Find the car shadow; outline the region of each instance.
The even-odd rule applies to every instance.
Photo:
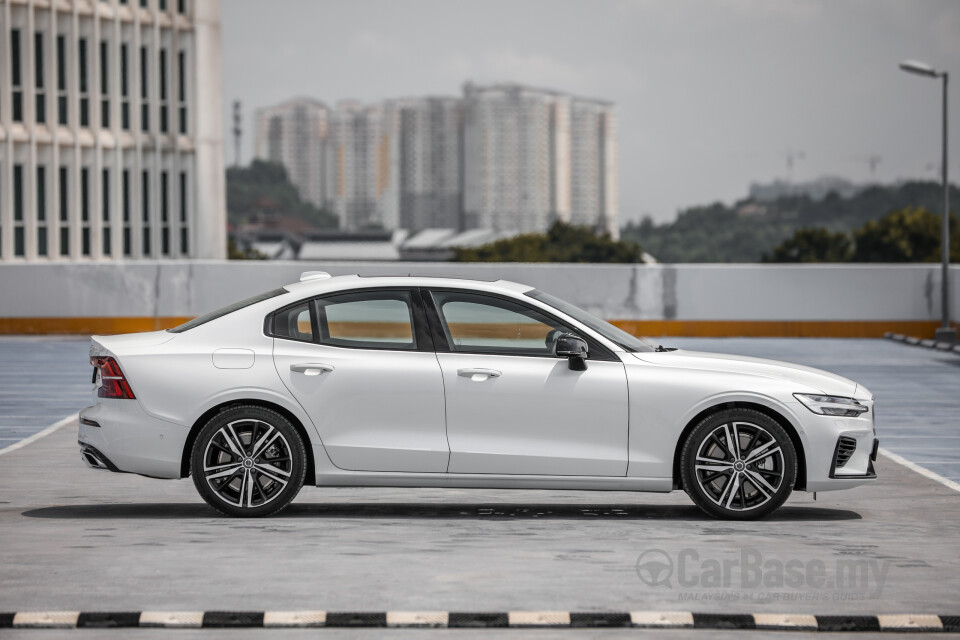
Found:
[[[570,504],[464,503],[378,503],[295,503],[273,518],[282,519],[310,518],[421,519],[529,520],[536,519],[561,520],[616,520],[717,521],[691,505]],[[224,517],[206,504],[160,503],[132,503],[128,504],[87,504],[46,507],[24,511],[21,515],[34,518],[90,520],[111,519],[207,519]],[[765,519],[769,521],[805,522],[855,520],[861,519],[861,515],[851,510],[810,506],[784,506]]]

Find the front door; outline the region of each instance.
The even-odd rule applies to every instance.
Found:
[[[596,352],[584,372],[571,370],[567,359],[554,356],[553,347],[558,334],[573,330],[533,307],[500,296],[439,289],[431,292],[449,351],[437,350],[446,392],[447,433],[451,451],[449,473],[587,476],[626,476],[628,452],[628,400],[625,367],[613,354]]]
[[[313,420],[332,463],[341,469],[358,471],[445,472],[449,455],[445,428],[443,379],[426,331],[417,331],[413,318],[423,321],[418,292],[407,290],[363,290],[321,297],[276,313],[273,322],[275,364],[282,381]]]

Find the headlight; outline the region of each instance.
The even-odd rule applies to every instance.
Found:
[[[796,393],[792,394],[813,413],[824,415],[846,417],[858,417],[869,409],[853,398],[811,394]]]

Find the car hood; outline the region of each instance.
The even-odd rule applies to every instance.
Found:
[[[838,375],[810,367],[789,363],[751,357],[681,350],[665,352],[632,353],[637,359],[654,364],[701,370],[719,371],[781,379],[803,385],[796,391],[803,391],[807,388],[819,391],[824,394],[851,397],[871,397],[867,390],[853,381]]]

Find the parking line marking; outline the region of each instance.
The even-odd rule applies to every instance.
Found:
[[[0,455],[6,454],[21,448],[54,432],[66,425],[79,420],[79,414],[75,413],[60,420],[40,431],[12,445],[10,445],[0,450]]]
[[[264,612],[263,627],[321,627],[325,625],[326,617],[326,611],[278,611],[274,612]]]
[[[925,477],[941,484],[955,491],[960,492],[960,484],[942,476],[902,457],[884,448],[880,448],[879,453],[894,462],[898,463],[915,472]]]

